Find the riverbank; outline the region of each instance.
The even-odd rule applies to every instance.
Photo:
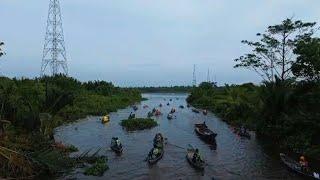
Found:
[[[53,138],[53,129],[67,123],[73,122],[78,119],[90,115],[100,116],[128,106],[142,99],[140,92],[130,89],[124,89],[116,87],[109,83],[103,81],[85,82],[83,83],[73,78],[60,75],[52,77],[47,77],[32,79],[12,79],[4,77],[0,78],[1,119],[0,124],[0,177],[7,178],[17,178],[36,177],[42,174],[53,176],[58,176],[70,170],[79,163],[83,163],[87,159],[96,159],[93,157],[82,156],[75,159],[69,157],[69,153],[75,149],[55,142]]]
[[[208,83],[203,83],[198,87],[193,90],[187,100],[192,105],[199,108],[207,109],[213,112],[230,124],[234,126],[245,126],[256,131],[258,135],[271,139],[284,151],[290,151],[300,154],[304,154],[313,159],[320,160],[320,144],[319,140],[320,134],[319,110],[316,108],[320,106],[320,101],[315,101],[319,96],[320,85],[316,83],[296,82],[298,83],[288,82],[277,82],[275,83],[265,83],[259,86],[252,84],[234,85],[217,88]]]

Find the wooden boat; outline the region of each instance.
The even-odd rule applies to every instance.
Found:
[[[201,124],[195,124],[195,130],[197,134],[198,134],[200,138],[207,142],[211,143],[215,141],[215,137],[218,135],[211,130],[204,124],[203,123]]]
[[[162,113],[158,110],[156,110],[155,115],[156,116],[160,116],[161,114]]]
[[[192,111],[196,113],[200,113],[200,111],[196,109],[192,109]]]
[[[154,157],[153,158],[152,153],[154,149],[155,148],[152,148],[147,158],[147,160],[150,165],[153,164],[157,163],[163,156],[164,154],[164,149],[162,148],[157,148],[161,151],[160,154],[158,156]]]
[[[176,111],[173,107],[170,112],[172,114],[176,112]]]
[[[246,132],[241,132],[241,130],[237,128],[238,129],[234,129],[234,133],[235,133],[240,136],[243,137],[250,139],[251,137],[252,136],[248,133],[250,132],[244,131]]]
[[[199,170],[204,170],[205,164],[205,162],[203,161],[194,162],[193,160],[193,156],[195,151],[195,149],[189,149],[188,148],[186,157],[189,163],[195,168]]]
[[[170,113],[167,115],[167,119],[171,120],[172,118],[173,120],[173,115],[174,114]]]
[[[111,149],[117,153],[117,154],[121,154],[123,151],[123,145],[122,147],[121,143],[119,147],[116,143],[116,140],[119,138],[113,137],[111,141],[111,146],[110,144]]]
[[[314,172],[310,170],[303,170],[303,169],[299,163],[286,155],[284,153],[280,153],[280,157],[283,163],[291,170],[303,176],[316,179],[320,179],[319,175],[320,173]]]
[[[138,110],[138,108],[135,104],[135,106],[133,106],[133,110],[136,111]]]
[[[135,118],[135,114],[130,114],[128,118],[129,119],[134,119]]]
[[[101,120],[102,123],[106,123],[110,121],[110,119],[109,115],[106,115],[102,117]]]
[[[153,112],[149,111],[147,117],[149,117],[149,118],[153,116]]]

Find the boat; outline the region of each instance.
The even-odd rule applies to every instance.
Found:
[[[167,106],[171,105],[169,104],[171,103],[167,103]]]
[[[147,117],[149,118],[153,116],[153,112],[149,111]]]
[[[160,107],[164,106],[160,103],[159,106]]]
[[[234,134],[235,133],[240,136],[243,137],[250,139],[251,137],[251,136],[248,131],[242,131],[238,128],[235,128],[234,130]]]
[[[183,109],[185,107],[182,105],[180,105],[179,108]]]
[[[284,153],[280,153],[280,157],[282,162],[291,170],[303,176],[315,179],[320,179],[319,174],[320,176],[320,173],[314,172],[309,169],[310,170],[303,170],[303,169],[299,163],[286,155]]]
[[[148,163],[151,165],[156,163],[163,157],[164,153],[164,149],[162,148],[158,148],[159,151],[160,149],[160,154],[158,156],[154,156],[153,153],[153,152],[155,148],[152,148],[150,152],[149,153],[149,154],[147,158]]]
[[[172,99],[169,100],[172,101]]]
[[[208,114],[208,111],[207,110],[203,110],[203,114],[206,115]]]
[[[194,109],[191,110],[196,113],[200,113],[200,111],[194,108]]]
[[[134,112],[135,111],[139,110],[138,109],[138,108],[135,104],[133,107]]]
[[[144,105],[143,107],[144,109],[150,107],[148,105]]]
[[[162,113],[158,110],[156,110],[155,115],[156,116],[160,116],[161,114]]]
[[[110,116],[108,115],[106,115],[102,117],[101,120],[102,123],[106,123],[110,121]]]
[[[195,149],[187,149],[187,153],[186,157],[189,163],[195,168],[199,170],[204,170],[205,164],[205,162],[203,161],[194,162],[193,160],[193,156],[195,152]]]
[[[203,123],[200,124],[195,124],[195,130],[197,134],[198,134],[201,139],[207,142],[211,143],[215,142],[215,137],[218,135],[211,130]]]
[[[116,152],[117,154],[121,154],[123,151],[123,147],[121,143],[119,142],[119,144],[117,144],[118,139],[119,140],[118,137],[112,137],[111,144],[112,145],[110,145],[112,150]]]
[[[173,120],[173,115],[174,114],[170,113],[167,115],[167,119],[171,120],[172,118]]]
[[[172,108],[170,112],[172,114],[176,112],[175,108]]]
[[[129,117],[127,118],[130,119],[134,119],[135,118],[135,114],[130,113]]]

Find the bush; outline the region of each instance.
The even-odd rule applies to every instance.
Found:
[[[109,168],[107,164],[107,158],[105,157],[102,157],[98,158],[96,162],[95,161],[94,165],[86,169],[84,173],[85,175],[98,176],[102,176],[106,170],[110,169]]]

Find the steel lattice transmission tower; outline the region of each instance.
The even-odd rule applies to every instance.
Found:
[[[65,45],[64,44],[64,37],[63,33],[61,13],[59,0],[50,0],[49,8],[48,13],[47,23],[45,39],[43,53],[41,69],[41,75],[42,77],[45,73],[48,65],[49,65],[51,70],[52,75],[57,75],[55,74],[61,73],[67,75],[68,73],[67,61]]]

